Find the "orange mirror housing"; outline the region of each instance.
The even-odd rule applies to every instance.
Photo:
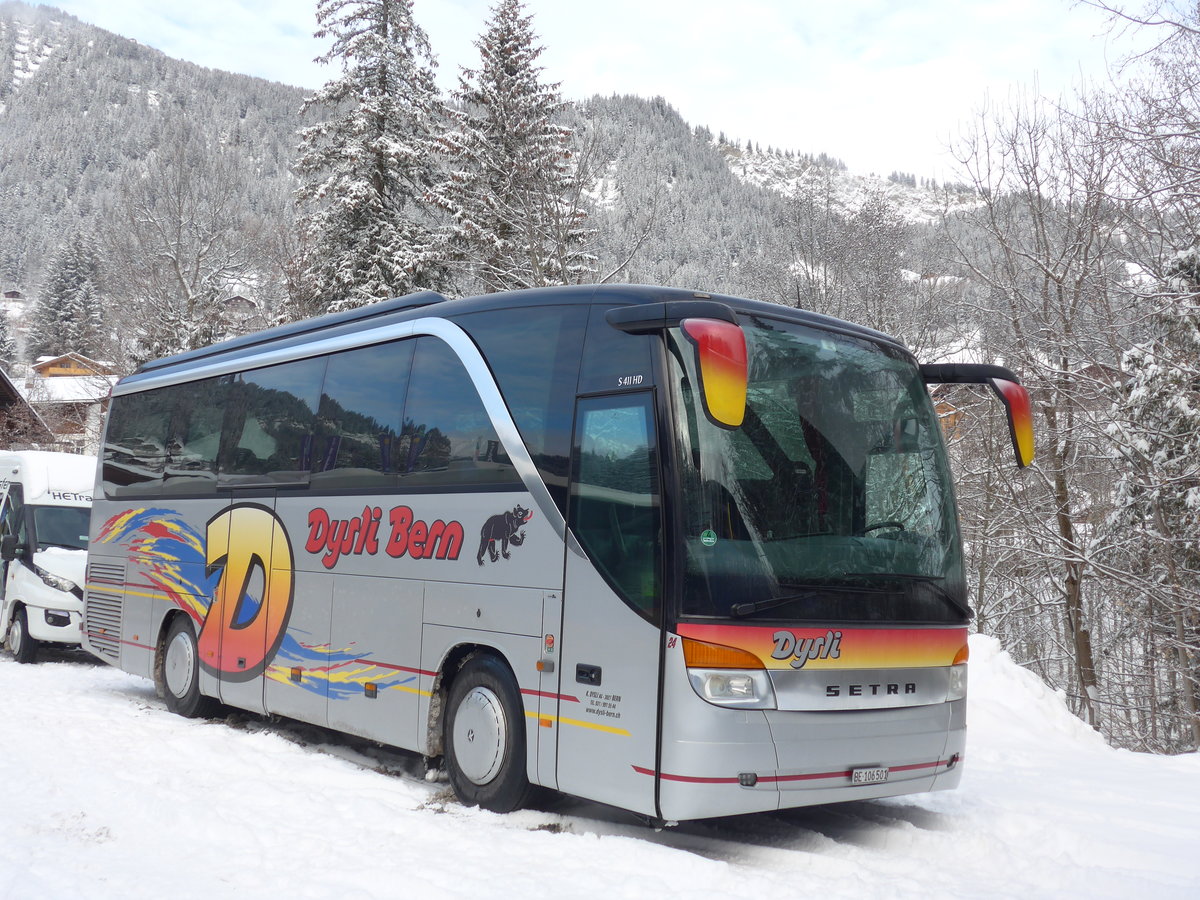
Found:
[[[748,360],[745,334],[739,325],[724,321],[702,318],[692,318],[681,321],[681,331],[696,349],[697,368],[700,374],[700,391],[704,410],[709,419],[719,426],[732,429],[741,426],[745,415],[748,375]]]

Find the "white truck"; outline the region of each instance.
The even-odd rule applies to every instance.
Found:
[[[89,529],[89,517],[97,465],[95,457],[44,451],[0,451],[0,636],[6,636],[8,649],[19,663],[35,662],[40,642],[75,645],[81,643],[82,604]]]

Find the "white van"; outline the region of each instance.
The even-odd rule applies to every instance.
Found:
[[[97,465],[94,457],[43,451],[0,452],[0,636],[7,635],[7,646],[17,661],[27,663],[35,660],[40,641],[78,646],[81,641],[82,603],[87,554],[89,516]]]

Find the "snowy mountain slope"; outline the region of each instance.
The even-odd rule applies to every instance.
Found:
[[[811,159],[785,157],[777,153],[764,153],[759,149],[743,149],[726,144],[718,146],[733,173],[743,182],[761,187],[791,199],[809,196],[822,198],[828,193],[830,206],[841,213],[850,213],[859,209],[869,197],[884,197],[909,224],[929,225],[939,222],[942,217],[976,207],[979,201],[965,189],[940,188],[932,184],[905,184],[871,174],[852,173],[835,166],[823,165]]]
[[[259,79],[217,71],[171,58],[154,49],[87,24],[53,7],[0,0],[0,290],[16,287],[32,297],[47,259],[73,230],[101,230],[105,212],[122,197],[122,180],[139,172],[156,151],[169,144],[185,126],[195,127],[234,152],[239,168],[252,174],[254,189],[244,202],[259,210],[277,193],[288,194],[294,187],[289,169],[304,90]]]
[[[1180,899],[1199,897],[1200,756],[1154,757],[1109,749],[1032,674],[1015,666],[991,638],[973,637],[968,755],[963,786],[954,792],[701,822],[655,833],[624,814],[596,805],[561,799],[506,817],[457,806],[444,787],[421,779],[422,761],[407,754],[369,748],[318,730],[237,715],[226,721],[189,721],[167,714],[150,683],[71,654],[31,667],[0,657],[0,774],[6,799],[0,805],[0,898],[268,897],[515,897],[746,897],[798,892],[821,897],[1102,898],[1139,894]]]

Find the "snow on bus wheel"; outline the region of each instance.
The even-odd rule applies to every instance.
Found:
[[[216,701],[201,694],[199,688],[199,656],[194,628],[187,616],[177,615],[171,621],[162,646],[156,657],[157,670],[155,679],[162,687],[167,708],[172,712],[187,717],[203,717],[211,714],[216,709]]]
[[[20,663],[34,663],[37,657],[38,643],[29,633],[26,609],[22,606],[18,608],[10,625],[8,637],[8,646],[15,660]]]
[[[495,812],[509,812],[522,806],[531,790],[526,771],[526,739],[523,706],[515,680],[506,665],[494,655],[481,654],[469,657],[450,687],[448,709],[444,727],[445,760],[451,785],[459,799],[466,805],[476,805]]]

